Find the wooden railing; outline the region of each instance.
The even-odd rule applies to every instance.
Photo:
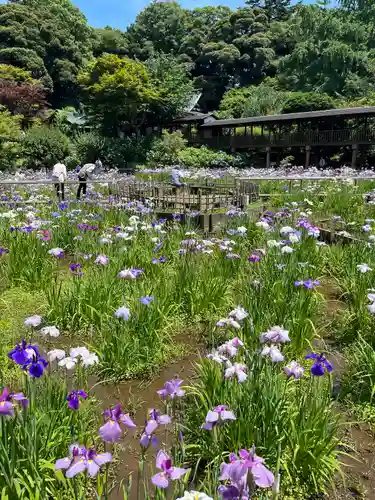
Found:
[[[204,137],[203,134],[207,134],[207,129],[198,135],[189,137],[188,141],[193,144],[199,144],[206,145],[211,148],[230,149],[238,149],[255,147],[265,147],[269,146],[284,147],[312,145],[334,145],[367,144],[375,143],[375,130],[368,129],[351,129],[293,132],[289,134],[275,134],[273,133],[261,135],[224,135],[213,137]]]

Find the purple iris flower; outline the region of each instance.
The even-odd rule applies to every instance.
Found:
[[[228,420],[237,420],[232,411],[228,410],[228,406],[224,405],[219,405],[213,411],[209,410],[206,416],[205,423],[201,427],[202,429],[207,430],[212,430],[215,426]]]
[[[28,405],[30,401],[25,397],[23,393],[14,393],[10,392],[6,386],[0,396],[0,416],[14,416],[14,408],[12,400],[21,402],[22,405],[25,409]]]
[[[129,414],[122,413],[121,406],[120,404],[116,404],[112,409],[107,410],[103,413],[104,417],[107,421],[99,430],[100,435],[104,442],[114,442],[119,440],[121,436],[122,432],[120,425],[121,422],[129,428],[135,428],[136,426],[132,419],[130,418]]]
[[[307,289],[313,289],[321,284],[319,280],[315,280],[309,279],[304,281],[304,287]]]
[[[33,359],[31,363],[28,363],[23,366],[23,370],[28,370],[28,373],[34,378],[40,378],[44,373],[45,368],[48,366],[48,363],[44,358],[40,357],[36,359]]]
[[[296,361],[291,361],[288,365],[284,366],[283,370],[286,374],[288,378],[294,377],[295,379],[299,379],[303,377],[304,372],[304,368]]]
[[[29,362],[34,358],[38,358],[40,356],[39,352],[38,347],[26,343],[26,340],[22,340],[21,344],[16,344],[16,346],[8,353],[8,357],[13,360],[17,364],[23,366]]]
[[[310,278],[311,279],[303,280],[305,281],[301,280],[295,281],[294,284],[296,287],[303,286],[307,289],[313,289],[318,286],[320,286],[321,282],[318,280],[313,280]]]
[[[249,262],[259,262],[260,260],[260,256],[257,254],[253,254],[249,256],[248,259]]]
[[[0,248],[0,256],[2,256],[4,254],[8,254],[9,252],[10,251],[6,248]]]
[[[147,295],[145,296],[140,297],[139,301],[144,305],[149,306],[154,300],[154,296]]]
[[[105,453],[97,454],[94,449],[87,449],[78,445],[72,445],[69,449],[69,456],[57,460],[55,464],[55,470],[66,470],[65,474],[67,478],[71,478],[86,470],[90,477],[95,477],[99,471],[101,467],[112,460],[112,455],[109,453]]]
[[[85,399],[87,399],[88,395],[82,390],[77,390],[79,391],[74,391],[70,392],[68,396],[67,395],[68,406],[70,409],[77,410],[79,409],[80,398]]]
[[[155,409],[151,409],[149,412],[150,419],[146,423],[144,431],[142,434],[140,442],[143,447],[147,447],[151,443],[155,445],[157,441],[153,434],[159,425],[166,425],[171,423],[171,418],[167,415],[162,415]]]
[[[64,257],[64,253],[63,249],[59,248],[54,248],[50,250],[49,249],[48,254],[49,254],[54,256],[59,259],[63,258]]]
[[[82,276],[84,273],[80,270],[82,269],[82,265],[78,263],[72,263],[69,268],[72,274],[76,276]]]
[[[168,258],[164,256],[162,256],[158,259],[156,258],[152,259],[152,264],[159,264],[159,263],[163,264],[167,262],[168,260]]]
[[[311,370],[312,375],[317,376],[323,376],[326,370],[329,374],[333,369],[332,364],[328,362],[323,353],[320,354],[312,353],[305,356],[305,359],[311,359],[315,360],[314,364],[312,365]]]
[[[183,380],[176,378],[169,381],[165,382],[163,389],[157,391],[157,392],[161,397],[163,399],[167,399],[169,396],[172,400],[175,397],[180,397],[184,396],[186,390],[182,390],[180,387],[183,381]]]
[[[100,265],[107,265],[109,261],[109,258],[106,256],[102,254],[99,254],[94,262],[94,263]]]
[[[163,488],[167,488],[170,480],[176,480],[180,479],[183,475],[187,473],[189,469],[186,469],[172,466],[172,460],[164,451],[160,450],[159,451],[156,458],[156,467],[162,471],[152,476],[151,480],[154,485]]]
[[[274,474],[264,466],[264,460],[255,454],[255,446],[252,451],[240,450],[238,456],[234,454],[230,454],[230,464],[222,463],[221,470],[220,480],[230,481],[230,485],[219,487],[219,493],[226,499],[234,499],[247,498],[249,493],[247,476],[249,471],[255,484],[259,487],[263,488],[267,488],[272,486],[274,482]]]

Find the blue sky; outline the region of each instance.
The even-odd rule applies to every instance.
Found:
[[[86,16],[90,25],[97,27],[103,27],[107,25],[117,28],[124,29],[135,20],[137,14],[151,2],[151,0],[73,0],[74,4],[79,7]],[[245,5],[245,0],[180,0],[181,7],[190,8],[202,7],[208,5],[226,5],[234,9]],[[305,0],[305,3],[310,3],[314,0]],[[6,0],[0,0],[0,3],[6,3]]]
[[[102,27],[106,25],[119,28],[124,29],[135,20],[137,14],[151,2],[151,0],[73,0],[73,3],[81,9],[86,16],[90,25],[97,27]],[[201,7],[207,5],[226,5],[234,8],[245,5],[245,0],[180,0],[181,7],[190,8]]]

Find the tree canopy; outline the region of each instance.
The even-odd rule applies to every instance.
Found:
[[[93,125],[107,135],[114,135],[125,130],[136,130],[147,121],[152,124],[167,124],[184,111],[192,96],[201,94],[197,107],[202,112],[217,111],[220,117],[236,117],[349,105],[354,102],[373,102],[375,93],[375,8],[371,0],[341,0],[331,8],[327,2],[312,4],[293,3],[289,0],[247,0],[244,7],[234,10],[222,5],[184,10],[178,2],[151,2],[138,15],[134,23],[124,31],[107,27],[94,29],[89,26],[85,17],[71,0],[10,0],[0,6],[0,101],[13,115],[23,114],[23,124],[48,106],[57,110],[71,105]]]

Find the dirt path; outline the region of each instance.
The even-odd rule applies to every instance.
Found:
[[[93,392],[101,402],[104,409],[118,402],[129,411],[134,412],[134,420],[137,425],[137,429],[128,432],[121,442],[118,448],[118,457],[119,461],[116,480],[126,482],[130,474],[132,475],[133,487],[129,499],[132,500],[136,498],[136,484],[138,473],[140,450],[139,440],[146,421],[149,409],[156,408],[162,411],[163,405],[157,391],[162,388],[165,382],[176,377],[181,378],[186,384],[194,374],[194,364],[199,358],[200,347],[196,344],[195,348],[191,348],[189,354],[165,368],[151,381],[144,381],[134,380],[115,385],[96,385]],[[160,448],[168,437],[165,433],[165,426],[157,431]],[[123,494],[116,490],[111,494],[111,500],[123,500]],[[149,449],[147,462],[152,464],[154,460],[154,450]]]

